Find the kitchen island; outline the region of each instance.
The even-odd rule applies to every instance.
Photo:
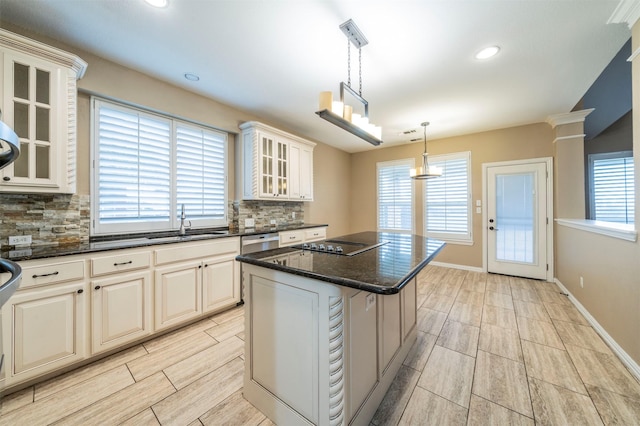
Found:
[[[284,425],[304,424],[325,425],[368,424],[416,338],[416,276],[444,246],[443,242],[409,234],[364,232],[309,244],[239,256],[237,260],[243,263],[243,278],[245,307],[245,360],[244,397],[276,423]]]

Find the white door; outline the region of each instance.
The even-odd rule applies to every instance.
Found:
[[[522,164],[486,166],[487,202],[487,272],[546,280],[548,268],[547,251],[548,225],[547,164],[546,160]]]

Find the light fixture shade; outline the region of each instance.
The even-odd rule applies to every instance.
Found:
[[[427,122],[420,123],[424,129],[424,152],[422,155],[422,166],[414,169],[410,169],[410,177],[415,180],[425,180],[440,177],[442,174],[442,169],[438,167],[428,165],[428,156],[426,144],[426,127],[431,123]]]

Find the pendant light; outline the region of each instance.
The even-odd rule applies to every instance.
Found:
[[[434,178],[442,176],[442,169],[438,167],[428,165],[428,158],[426,138],[426,127],[431,123],[427,122],[424,122],[420,124],[424,129],[424,152],[422,155],[422,167],[416,168],[410,170],[410,178],[418,180],[425,180]]]
[[[340,82],[340,101],[333,101],[333,93],[330,91],[320,92],[320,109],[316,113],[318,116],[331,123],[370,143],[375,146],[379,146],[382,142],[381,138],[382,130],[380,126],[377,126],[369,122],[368,113],[368,103],[362,96],[362,69],[361,65],[362,61],[361,48],[368,44],[368,41],[352,19],[350,19],[339,26],[347,38],[348,56],[348,83]],[[358,49],[359,61],[359,91],[356,92],[351,86],[351,43]],[[353,107],[349,105],[345,104],[345,90],[364,106],[364,116],[353,112]]]

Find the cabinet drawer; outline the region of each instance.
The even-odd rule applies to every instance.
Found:
[[[298,230],[294,231],[287,231],[279,233],[280,241],[280,247],[285,247],[291,245],[302,243],[304,239],[304,235],[305,235],[303,230]]]
[[[214,256],[225,254],[240,254],[240,241],[239,237],[224,238],[208,240],[204,242],[184,243],[173,244],[154,250],[155,260],[155,265],[160,265],[205,257]]]
[[[138,269],[147,268],[150,266],[150,252],[133,252],[114,255],[97,257],[91,259],[91,276],[94,277],[114,273]]]
[[[85,273],[84,266],[85,262],[82,260],[74,260],[76,261],[51,263],[45,264],[40,264],[32,266],[24,265],[23,270],[22,279],[20,289],[31,287],[84,279]]]
[[[305,230],[305,242],[315,241],[319,240],[326,239],[326,229],[325,227],[321,227],[319,228],[314,228]]]

